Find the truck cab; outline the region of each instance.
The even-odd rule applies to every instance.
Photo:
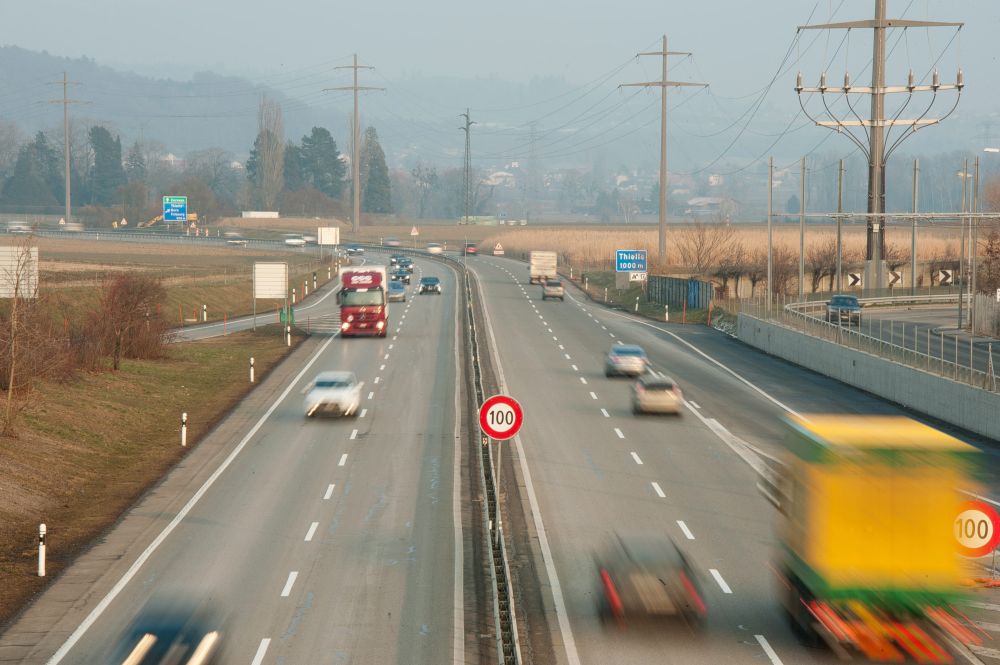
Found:
[[[338,295],[341,313],[340,333],[342,337],[355,336],[374,336],[385,337],[388,329],[388,306],[386,270],[384,266],[367,266],[365,267],[346,267],[341,270],[341,290]]]

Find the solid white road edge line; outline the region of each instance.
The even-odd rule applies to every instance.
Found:
[[[516,435],[513,440],[524,482],[544,564],[549,582],[559,629],[569,665],[581,665],[581,663],[569,621],[564,597],[545,529],[520,436]],[[482,304],[482,309],[491,346],[491,354],[497,370],[500,387],[503,393],[507,394],[507,384],[501,363],[487,303],[477,279],[477,284]]]
[[[281,593],[281,597],[288,597],[294,584],[296,580],[298,575],[298,571],[291,571],[283,588]]]
[[[717,569],[713,568],[708,570],[712,576],[725,594],[731,594],[732,590],[723,578]]]
[[[310,526],[304,539],[305,542],[310,542],[314,536],[319,524],[318,522],[312,522]]]
[[[677,524],[688,540],[694,540],[695,538],[691,531],[683,520],[677,520]]]
[[[262,664],[270,643],[271,642],[270,638],[263,638],[252,661],[251,665],[260,665]]]
[[[203,496],[241,452],[253,437],[336,337],[330,337],[313,355],[306,364],[233,450],[168,524],[147,547],[126,572],[49,660],[46,665],[57,665],[95,622],[140,570],[145,563],[172,532],[197,504]],[[265,652],[267,647],[262,643]]]
[[[758,634],[754,636],[757,641],[773,665],[784,665],[763,635]]]

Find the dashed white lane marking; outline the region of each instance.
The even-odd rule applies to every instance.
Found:
[[[538,317],[539,319],[544,321],[543,315],[539,314]]]
[[[555,336],[552,337],[553,341],[558,341],[558,338]]]
[[[694,540],[695,538],[691,531],[683,520],[677,520],[677,524],[685,536],[689,540]]]
[[[691,406],[696,409],[700,409],[701,408],[696,402],[690,401]]]
[[[290,594],[295,581],[296,581],[298,575],[298,571],[291,571],[283,588],[281,593],[281,597],[288,597]]]
[[[551,334],[553,332],[551,328],[547,328],[547,332]]]
[[[350,436],[350,440],[355,440],[357,436],[358,432],[358,430],[357,429],[353,429]]]
[[[726,594],[731,594],[732,590],[723,578],[717,569],[712,568],[708,570],[712,576],[718,584],[722,591]]]
[[[324,495],[323,499],[325,500],[329,500],[332,496],[333,492],[335,488],[335,484],[330,484],[327,489],[325,494]]]
[[[387,365],[383,364],[380,367],[380,371],[384,371],[386,366]]]
[[[579,371],[577,365],[573,364],[571,366],[574,371]]]
[[[565,350],[563,345],[561,343],[559,346],[560,351],[561,350]]]
[[[262,639],[257,651],[250,665],[260,665],[262,664],[270,643],[271,641],[269,637]]]
[[[633,451],[631,455],[633,459],[636,463],[638,465],[643,465],[643,463],[641,459],[637,453]]]
[[[369,392],[368,397],[369,400],[373,399],[374,395],[374,392]]]
[[[386,360],[390,359],[389,358],[389,353],[385,354],[383,359]]]
[[[617,427],[613,429],[618,437],[618,438],[622,439],[626,438],[622,431],[618,428]]]
[[[598,397],[595,392],[591,391],[589,394],[593,400],[597,400],[598,398]]]
[[[580,377],[581,383],[583,383],[585,386],[587,383],[586,378],[582,377]]]
[[[373,382],[374,384],[378,384],[380,381],[380,377],[375,377],[374,381]]]
[[[606,326],[602,325],[601,324],[601,329],[606,331],[607,330]]]
[[[312,522],[310,526],[304,539],[305,543],[311,541],[318,527],[319,523],[317,522]]]
[[[611,416],[605,408],[601,408],[601,412],[604,417],[608,418]]]
[[[388,347],[389,350],[392,350],[394,346],[394,344],[390,344]]]
[[[364,418],[365,417],[367,413],[367,409],[361,409],[359,416],[360,418]]]
[[[615,334],[613,333],[609,333],[609,336],[612,338],[616,337],[615,336]]]
[[[758,634],[754,636],[757,641],[773,665],[784,665],[780,659],[763,635]]]
[[[981,621],[974,621],[973,623],[980,628],[987,631],[996,633],[1000,633],[1000,624],[993,623]]]
[[[662,489],[658,483],[654,481],[650,483],[656,493],[660,498],[666,498],[666,496]]]
[[[341,467],[345,466],[348,456],[348,454],[344,453],[341,457],[337,465]]]
[[[973,601],[961,603],[961,604],[970,607],[992,611],[1000,611],[1000,605],[991,603],[988,603]]]
[[[564,356],[566,360],[570,360],[571,358],[572,357],[568,354],[564,354]]]

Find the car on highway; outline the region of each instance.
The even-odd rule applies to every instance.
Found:
[[[563,283],[558,279],[548,279],[543,282],[542,289],[542,301],[549,299],[548,298],[558,299],[563,302],[565,294]]]
[[[284,244],[288,246],[301,247],[306,245],[306,240],[301,235],[285,234]]]
[[[428,243],[426,247],[426,251],[431,254],[439,254],[443,253],[443,248],[441,244],[437,243]]]
[[[423,294],[427,293],[440,295],[442,292],[440,281],[438,277],[430,276],[426,277],[422,277],[419,284],[419,294]]]
[[[826,319],[828,322],[841,324],[845,321],[850,325],[855,324],[860,325],[862,316],[862,309],[857,297],[852,295],[834,295],[828,302],[826,306]]]
[[[654,413],[666,413],[681,415],[683,404],[683,394],[676,382],[671,378],[662,374],[650,372],[639,377],[633,384],[631,390],[631,402],[633,414]]]
[[[403,268],[398,268],[390,274],[390,282],[399,282],[408,285],[411,283],[411,273]]]
[[[304,409],[307,417],[312,417],[316,415],[333,415],[356,416],[361,400],[361,390],[364,384],[358,380],[355,374],[349,371],[323,371],[304,389],[305,396]]]
[[[407,257],[399,254],[394,254],[389,257],[390,261],[390,265],[394,266],[398,265],[400,260]]]
[[[365,253],[364,248],[358,245],[353,244],[347,246],[346,251],[348,256],[360,255]]]
[[[398,258],[397,265],[405,269],[410,273],[413,273],[414,269],[414,265],[412,259],[405,256]]]
[[[702,626],[707,610],[699,579],[687,557],[669,537],[652,534],[622,536],[616,533],[606,548],[595,557],[598,578],[597,609],[599,617],[607,624],[614,622],[623,627],[630,623],[643,622],[683,621],[695,628]]]
[[[478,255],[478,248],[476,244],[477,243],[467,242],[464,247],[464,251],[465,255]]]
[[[21,221],[9,221],[6,226],[7,233],[18,234],[29,234],[33,232],[32,227],[27,222]]]
[[[386,237],[383,241],[383,246],[394,247],[398,247],[402,244],[399,239],[394,237]]]
[[[649,360],[644,350],[640,346],[617,343],[611,347],[606,356],[605,363],[605,373],[606,377],[617,376],[638,376],[644,374],[649,366]]]
[[[133,665],[165,665],[178,663],[208,665],[221,662],[223,642],[222,622],[209,608],[190,603],[156,598],[148,603],[128,626],[115,648],[114,663]]]
[[[401,281],[390,281],[388,289],[388,301],[392,302],[395,301],[406,302],[406,288]],[[406,283],[409,283],[408,279]]]

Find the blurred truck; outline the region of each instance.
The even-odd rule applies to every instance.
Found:
[[[951,663],[950,637],[964,644],[977,643],[978,631],[953,604],[962,597],[962,569],[952,525],[962,511],[963,499],[958,490],[973,488],[972,472],[980,451],[948,435],[904,417],[839,415],[789,417],[785,462],[764,476],[759,488],[781,512],[777,573],[784,607],[793,630],[808,644],[826,643],[840,658],[860,657],[882,662]]]
[[[557,253],[553,251],[531,251],[529,254],[529,280],[531,284],[539,284],[543,283],[545,279],[558,277],[557,268]]]
[[[341,336],[386,336],[388,325],[387,272],[385,266],[342,267],[340,274],[341,282],[341,290],[338,295],[341,314]]]

